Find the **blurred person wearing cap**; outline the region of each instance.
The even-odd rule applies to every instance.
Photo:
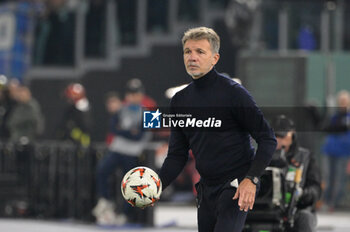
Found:
[[[90,136],[92,126],[91,111],[90,103],[87,98],[85,89],[83,85],[79,83],[70,83],[64,90],[64,96],[68,104],[65,110],[61,120],[58,126],[56,134],[57,139],[64,140],[69,140],[84,147],[90,146],[91,140],[91,134]]]
[[[9,130],[10,136],[10,141],[14,143],[19,144],[25,145],[31,143],[43,132],[44,126],[44,120],[39,103],[33,98],[31,92],[29,88],[25,86],[19,85],[11,90],[11,95],[17,103],[9,115],[6,123]]]
[[[338,208],[341,208],[346,188],[346,165],[348,164],[350,155],[350,94],[347,90],[338,91],[337,98],[337,110],[326,124],[323,129],[328,135],[323,146],[323,151],[325,154],[325,163],[328,173],[324,198],[328,208],[328,211],[333,211]]]
[[[312,232],[316,231],[317,220],[315,212],[315,208],[316,202],[320,199],[322,191],[321,186],[321,175],[315,159],[312,153],[307,149],[299,146],[294,122],[284,115],[278,115],[272,123],[272,126],[274,130],[277,141],[277,147],[270,165],[282,168],[287,168],[292,167],[291,170],[295,170],[298,169],[302,171],[300,180],[298,180],[298,188],[301,188],[297,191],[296,200],[296,206],[297,210],[295,214],[294,225],[293,231],[304,232]]]
[[[136,78],[132,78],[134,79],[130,79],[127,83],[126,86],[129,92],[131,92],[138,91],[143,93],[143,95],[141,103],[142,107],[148,108],[149,109],[153,109],[157,107],[157,102],[145,93],[145,89],[143,84],[140,79]],[[127,102],[127,99],[126,100]]]
[[[114,136],[108,146],[108,152],[99,162],[97,166],[96,181],[98,200],[97,204],[92,212],[95,217],[98,224],[107,225],[120,225],[126,223],[128,219],[131,223],[134,220],[131,207],[128,203],[125,202],[121,209],[117,209],[118,214],[116,214],[114,203],[109,191],[111,188],[108,180],[118,167],[122,169],[123,175],[128,171],[138,165],[140,155],[141,155],[149,138],[149,134],[145,133],[142,129],[142,101],[144,98],[144,90],[142,86],[139,82],[133,84],[127,83],[125,97],[125,103],[119,110],[114,113],[110,126],[110,133]]]

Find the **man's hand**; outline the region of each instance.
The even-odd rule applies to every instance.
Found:
[[[256,189],[256,185],[252,183],[250,179],[246,179],[246,177],[239,185],[233,198],[233,200],[239,199],[238,200],[238,204],[240,208],[240,210],[244,210],[246,213],[249,209],[251,210],[254,208],[253,207],[255,200]]]

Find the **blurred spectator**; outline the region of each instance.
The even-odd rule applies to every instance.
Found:
[[[77,83],[73,83],[68,85],[65,89],[64,94],[67,101],[69,105],[65,111],[61,122],[58,127],[57,138],[63,140],[70,140],[85,147],[90,145],[91,140],[90,136],[90,132],[92,124],[91,115],[90,103],[86,96],[85,89],[81,84]]]
[[[36,29],[36,37],[34,53],[34,64],[39,65],[59,65],[70,66],[74,65],[75,52],[75,22],[76,14],[75,14],[73,1],[65,0],[50,0],[46,2],[46,11],[38,22],[39,22]]]
[[[293,1],[288,1],[284,4],[288,10],[289,17],[293,18],[293,20],[290,20],[288,26],[289,30],[288,35],[289,39],[289,43],[288,45],[290,49],[315,50],[320,48],[320,35],[322,26],[321,22],[320,17],[324,8],[324,1],[307,1],[303,2]]]
[[[141,91],[143,94],[141,102],[141,106],[146,108],[149,109],[153,109],[157,107],[157,104],[154,99],[153,100],[150,96],[146,95],[144,87],[140,79],[135,78],[130,80],[129,80],[126,85],[128,91]],[[126,97],[125,101],[128,102],[128,100]]]
[[[334,208],[341,206],[341,202],[343,197],[346,186],[346,167],[350,154],[350,95],[348,91],[342,90],[337,94],[337,102],[338,106],[337,111],[331,118],[329,123],[326,125],[325,129],[329,134],[326,139],[323,150],[326,155],[325,157],[328,170],[328,179],[325,194],[325,201],[328,206],[330,211],[334,211]]]
[[[10,133],[10,141],[15,143],[24,144],[28,144],[34,141],[39,134],[43,132],[44,119],[39,105],[37,101],[32,97],[31,92],[28,87],[24,86],[19,86],[12,90],[12,94],[17,103],[11,112],[6,123]]]
[[[114,135],[113,137],[113,132],[112,128],[113,128],[118,117],[118,113],[122,106],[122,101],[118,93],[116,92],[110,92],[106,94],[106,101],[105,103],[107,112],[109,113],[111,117],[110,121],[109,128],[106,138],[107,145],[108,145],[112,142]]]
[[[97,205],[93,210],[93,214],[95,215],[98,224],[122,224],[126,222],[126,216],[128,216],[131,221],[133,219],[131,213],[129,216],[130,208],[131,206],[124,202],[123,210],[121,215],[116,215],[114,209],[109,190],[110,190],[108,179],[119,165],[124,174],[132,168],[138,165],[139,158],[142,153],[149,136],[142,130],[142,108],[141,103],[144,96],[144,90],[142,86],[138,85],[127,85],[126,96],[126,104],[112,117],[112,121],[110,131],[113,135],[113,138],[108,148],[108,152],[99,163],[97,169],[97,194],[99,198]]]
[[[15,96],[19,87],[20,87],[20,83],[18,79],[14,79],[14,78],[9,80],[8,87],[9,95],[11,99],[15,100],[16,96]]]
[[[225,21],[227,28],[228,28],[232,43],[236,47],[247,47],[251,43],[257,43],[258,37],[253,33],[253,29],[254,25],[259,19],[257,17],[257,13],[261,5],[261,2],[256,0],[250,1],[231,0],[229,1],[212,1],[218,4],[223,4],[222,7],[227,5],[225,15]]]
[[[3,140],[7,140],[9,137],[9,132],[6,123],[9,115],[15,104],[15,102],[10,96],[9,86],[9,82],[6,76],[2,75],[0,77],[0,138]]]
[[[119,93],[115,92],[110,92],[106,94],[106,108],[108,113],[112,115],[116,114],[121,108],[122,106],[122,101],[120,97]]]
[[[298,48],[303,50],[307,50],[310,51],[315,50],[316,46],[316,40],[313,32],[312,27],[306,24],[307,25],[303,25],[300,29],[298,37]]]

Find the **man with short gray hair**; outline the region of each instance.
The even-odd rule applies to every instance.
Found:
[[[216,120],[215,128],[202,128],[203,123],[194,124],[201,128],[190,128],[172,127],[169,142],[169,148],[167,157],[159,173],[165,189],[178,175],[186,164],[189,148],[194,152],[196,167],[201,176],[200,182],[196,184],[198,209],[198,228],[200,232],[232,231],[237,232],[242,231],[248,210],[253,208],[256,192],[259,187],[259,178],[270,161],[276,146],[276,140],[272,130],[264,118],[262,113],[251,96],[246,89],[234,81],[217,72],[214,67],[219,60],[220,38],[212,28],[199,27],[187,30],[182,38],[184,63],[187,72],[192,78],[192,82],[185,88],[175,94],[171,101],[170,112],[175,113],[185,113],[192,116],[192,120]],[[252,136],[259,145],[256,154],[250,140]],[[187,112],[179,111],[186,108]]]

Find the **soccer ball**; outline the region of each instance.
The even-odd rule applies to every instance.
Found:
[[[121,191],[124,198],[127,202],[133,206],[143,208],[148,206],[156,202],[159,198],[161,194],[162,190],[162,186],[161,181],[156,172],[151,169],[147,167],[136,167],[127,172],[123,178],[121,185]]]

